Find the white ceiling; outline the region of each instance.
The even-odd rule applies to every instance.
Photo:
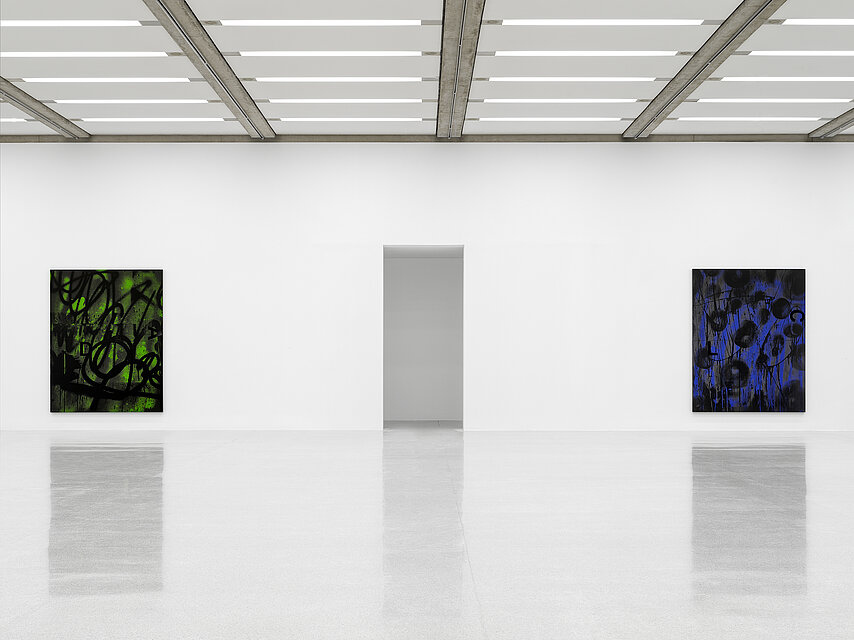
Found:
[[[189,0],[190,6],[278,134],[434,134],[436,126],[443,0],[286,0]],[[740,0],[487,0],[463,134],[620,134],[737,6]],[[0,75],[92,134],[194,134],[245,135],[243,128],[140,0],[1,0],[0,17],[4,20],[137,20],[138,26],[0,26]],[[658,134],[806,133],[854,107],[854,56],[813,56],[808,51],[854,51],[854,26],[798,26],[779,24],[784,18],[854,18],[852,0],[790,0],[654,131]],[[515,26],[501,22],[524,19],[579,19],[704,20],[705,24],[670,26]],[[421,24],[386,26],[228,26],[219,23],[230,20],[415,20]],[[9,104],[2,104],[0,132],[5,135],[48,135],[54,132]],[[8,57],[24,52],[166,52],[163,57]],[[568,51],[674,51],[678,56],[619,56],[511,55],[515,52],[563,52]],[[338,55],[263,56],[239,54],[265,51],[308,52],[342,52]],[[709,99],[749,100],[758,98],[782,100],[778,102],[704,102]],[[110,103],[104,101],[176,100],[172,104]],[[762,51],[808,52],[784,56],[750,55]],[[364,56],[352,52],[401,52],[392,56]],[[804,77],[845,78],[849,80],[807,81]],[[102,103],[68,104],[67,100],[88,100]],[[62,82],[69,78],[90,78],[90,82]],[[760,77],[762,81],[721,80]]]

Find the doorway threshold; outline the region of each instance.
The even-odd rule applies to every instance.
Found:
[[[462,429],[463,425],[462,421],[456,420],[413,420],[409,421],[384,421],[383,426],[384,429]]]

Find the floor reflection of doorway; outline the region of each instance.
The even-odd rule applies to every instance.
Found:
[[[463,531],[463,474],[464,444],[462,426],[441,425],[437,420],[420,422],[388,424],[383,432],[383,598],[382,613],[387,638],[426,638],[441,639],[475,637],[480,624]]]

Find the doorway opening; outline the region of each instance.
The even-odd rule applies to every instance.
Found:
[[[463,247],[456,245],[408,245],[404,246],[384,246],[384,324],[383,333],[384,355],[384,424],[385,428],[404,427],[462,427],[463,415]]]

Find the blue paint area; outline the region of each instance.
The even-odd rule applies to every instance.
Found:
[[[805,410],[805,271],[801,269],[779,270],[695,270],[693,274],[693,411],[698,412],[801,412]]]

